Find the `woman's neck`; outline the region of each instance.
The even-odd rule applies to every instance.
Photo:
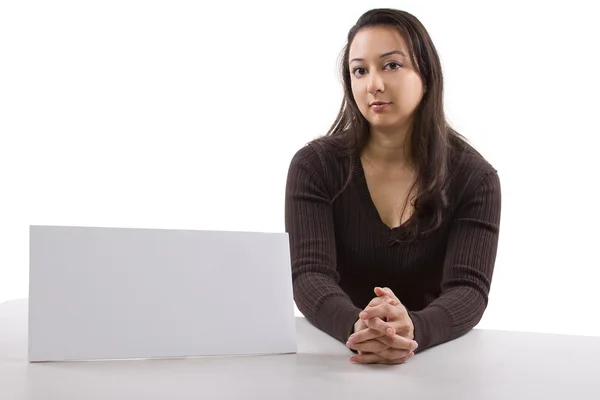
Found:
[[[410,158],[410,136],[405,132],[395,132],[392,134],[382,132],[375,130],[371,130],[369,139],[362,153],[362,155],[382,166],[406,168],[412,169],[412,161]]]

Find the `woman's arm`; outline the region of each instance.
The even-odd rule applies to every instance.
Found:
[[[294,299],[298,308],[309,321],[318,328],[344,343],[353,332],[354,324],[358,319],[358,315],[362,310],[354,306],[351,300],[339,286],[339,275],[336,269],[336,249],[332,208],[330,197],[330,188],[326,188],[324,171],[317,152],[309,145],[299,150],[292,159],[288,173],[285,198],[285,226],[290,238],[290,246]]]
[[[414,324],[415,341],[419,344],[417,352],[463,335],[477,325],[486,310],[497,250],[501,210],[501,190],[499,178],[495,170],[484,175],[474,190],[464,198],[453,220],[449,236],[441,286],[442,294],[423,310],[408,312]]]

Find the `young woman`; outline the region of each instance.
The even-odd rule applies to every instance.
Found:
[[[346,344],[353,352],[350,360],[362,363],[401,364],[420,351],[456,338],[468,332],[479,322],[487,305],[497,249],[501,210],[501,190],[497,171],[446,122],[443,107],[443,81],[440,60],[428,33],[416,17],[403,11],[388,9],[375,9],[364,13],[350,31],[341,62],[341,69],[345,94],[338,116],[327,135],[310,142],[295,154],[289,168],[285,201],[285,221],[290,240],[295,303],[306,318],[318,328]]]

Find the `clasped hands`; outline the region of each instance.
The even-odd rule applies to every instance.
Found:
[[[375,287],[376,296],[359,315],[359,320],[355,323],[354,332],[349,338],[346,345],[359,353],[349,357],[351,361],[358,363],[402,364],[414,356],[414,352],[418,345],[414,340],[414,326],[408,312],[395,295],[389,288]]]

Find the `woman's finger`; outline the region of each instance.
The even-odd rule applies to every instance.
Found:
[[[350,357],[350,361],[357,363],[364,364],[386,364],[391,365],[400,364],[404,363],[413,357],[414,353],[412,352],[401,357],[394,359],[386,359],[382,357],[378,354],[369,353],[365,354],[354,355]]]
[[[397,334],[392,337],[386,336],[382,336],[376,339],[378,340],[386,345],[392,349],[401,350],[407,352],[414,352],[418,346],[417,342]]]
[[[388,297],[390,296],[385,295],[385,296],[373,298],[367,306],[367,308],[377,306],[386,303],[392,305],[397,305],[400,303],[395,299]]]
[[[409,351],[415,351],[418,346],[417,342],[400,335],[396,334],[392,336],[385,335],[378,331],[369,328],[351,335],[346,344],[348,348],[364,351],[377,351],[365,348],[361,345],[373,340],[376,340],[384,344],[386,348],[391,348]]]
[[[373,329],[368,328],[352,334],[348,339],[347,344],[350,345],[363,342],[381,337],[383,333]]]
[[[350,361],[357,363],[364,364],[369,364],[378,363],[387,364],[389,360],[386,360],[376,354],[372,353],[365,353],[367,354],[362,354],[354,355],[350,357]]]
[[[347,346],[350,348],[357,351],[368,353],[377,353],[382,352],[389,349],[389,345],[375,338],[376,339],[372,339],[359,343],[355,343]]]
[[[407,356],[413,351],[401,349],[388,348],[386,349],[376,353],[380,357],[390,361],[395,360],[401,359]]]
[[[375,317],[366,320],[365,322],[368,328],[373,329],[378,331],[384,335],[394,336],[396,333],[395,327],[391,323],[383,321],[380,317]]]
[[[414,356],[414,353],[412,352],[407,355],[398,359],[389,360],[385,363],[388,364],[400,364],[404,363],[410,359]]]
[[[400,304],[400,301],[390,288],[386,287],[382,288],[383,287],[376,287],[374,290],[375,294],[379,297],[387,295],[389,297],[399,302]]]
[[[384,303],[372,307],[368,307],[359,314],[359,318],[365,320],[369,320],[377,317],[389,319],[396,318],[400,315],[402,311],[400,307],[395,307],[388,303]]]

